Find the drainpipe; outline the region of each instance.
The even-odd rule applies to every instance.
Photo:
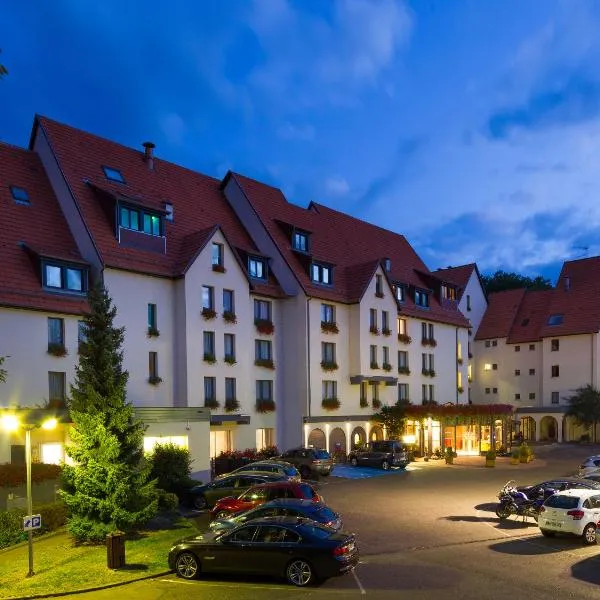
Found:
[[[458,361],[458,327],[455,327],[455,384],[456,404],[459,404],[458,381],[458,370],[459,366]]]
[[[310,308],[309,304],[312,297],[308,297],[306,304],[306,329],[307,351],[307,404],[308,416],[311,417],[311,348],[310,325]]]

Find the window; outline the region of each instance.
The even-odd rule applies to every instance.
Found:
[[[383,346],[383,363],[384,365],[388,365],[390,364],[389,355],[389,347],[385,346]]]
[[[332,284],[332,267],[316,263],[312,263],[310,272],[311,274],[311,280],[314,282],[323,284],[328,285]]]
[[[497,394],[498,392],[498,388],[494,387],[492,390],[492,393]]]
[[[235,360],[236,353],[235,344],[235,334],[224,333],[224,354],[226,359]]]
[[[442,298],[450,300],[456,300],[456,289],[452,287],[445,285],[441,285]]]
[[[382,311],[382,329],[389,332],[390,331],[389,322],[389,315],[388,311]]]
[[[28,192],[23,188],[15,186],[10,186],[10,190],[12,197],[16,203],[21,204],[26,204],[26,205],[30,203]]]
[[[432,354],[426,353],[422,353],[422,370],[425,371],[433,371],[434,369],[434,355]]]
[[[387,272],[389,272],[391,269],[391,259],[389,258],[384,258],[384,267]]]
[[[294,231],[292,241],[293,245],[293,249],[303,252],[308,252],[308,236],[306,233],[299,231]]]
[[[529,396],[528,396],[530,400],[534,400],[536,396],[536,394],[534,393],[529,393]]]
[[[398,401],[408,401],[409,399],[409,384],[405,383],[399,383],[398,386]]]
[[[559,339],[552,339],[551,342],[551,351],[558,351],[559,349]]]
[[[434,400],[434,386],[430,384],[429,385],[423,384],[422,387],[422,402],[424,403],[429,402],[433,402]]]
[[[237,399],[236,392],[236,378],[225,378],[225,400],[228,405],[233,402]]]
[[[57,345],[64,346],[64,320],[61,318],[48,318],[48,345]]]
[[[84,320],[78,320],[78,351],[81,351],[82,347],[87,341],[87,326]]]
[[[485,343],[485,347],[488,348],[491,346],[491,342],[490,340],[486,340]]]
[[[224,248],[223,244],[217,243],[212,243],[211,261],[213,266],[223,266],[224,258]]]
[[[165,203],[165,210],[166,214],[165,219],[168,221],[172,222],[174,219],[174,213],[173,204],[169,203]]]
[[[430,323],[429,325],[428,323],[428,337],[430,341],[434,340],[434,325]]]
[[[467,311],[471,311],[471,296],[467,294],[466,297],[466,309]]]
[[[216,400],[216,377],[204,377],[204,400],[205,406],[207,405],[214,404]]]
[[[262,279],[267,279],[265,262],[263,259],[255,257],[248,257],[248,273],[251,278]]]
[[[102,169],[106,178],[110,181],[118,182],[121,183],[125,183],[124,177],[118,169],[113,168],[106,166],[102,166]]]
[[[149,354],[149,379],[153,379],[158,377],[158,356],[156,351],[150,351]]]
[[[119,223],[122,228],[135,231],[139,231],[157,237],[162,235],[161,219],[160,215],[144,210],[127,206],[121,205],[119,211]]]
[[[272,342],[269,340],[261,340],[257,339],[255,342],[255,360],[272,360]]]
[[[427,324],[424,322],[421,323],[422,329],[422,340],[424,341],[428,339]]]
[[[379,386],[378,382],[370,382],[370,384],[372,395],[372,399],[374,403],[379,402],[380,399]]]
[[[520,376],[520,369],[516,369],[515,372],[515,376]]]
[[[368,402],[368,396],[367,398],[368,390],[368,383],[364,381],[360,383],[360,399],[361,405],[362,405]]]
[[[394,285],[395,296],[398,302],[404,302],[405,300],[405,287],[399,284]]]
[[[551,368],[551,377],[554,378],[560,377],[559,376],[559,365],[552,365]]]
[[[254,300],[254,316],[255,320],[260,320],[271,321],[271,302],[262,300]]]
[[[49,402],[64,402],[66,399],[66,373],[62,372],[48,372],[49,390]]]
[[[257,401],[273,401],[273,392],[272,394],[273,386],[273,382],[270,380],[256,380],[256,393]]]
[[[335,306],[327,304],[321,304],[321,321],[327,323],[335,323]]]
[[[484,371],[491,371],[492,367],[493,366],[489,363],[485,363],[484,366]]]
[[[370,318],[369,322],[370,328],[377,328],[377,310],[375,309],[370,309],[369,316],[370,314]]]
[[[535,369],[533,368],[531,369],[529,369],[529,375],[531,376],[535,375]]]
[[[490,388],[485,388],[485,392],[486,394],[490,394],[490,390],[491,392]]]
[[[520,400],[521,396],[520,393],[515,393],[514,398],[515,396],[515,400]]]
[[[214,356],[215,352],[215,336],[214,332],[210,331],[203,331],[203,346],[204,354]]]
[[[157,308],[156,304],[150,303],[147,306],[148,327],[153,329],[157,329]]]
[[[415,290],[415,304],[419,306],[427,308],[428,306],[429,308],[429,297],[427,293],[419,290]]]
[[[214,300],[214,288],[210,286],[202,286],[202,309],[214,310],[215,303]]]
[[[382,275],[378,274],[375,277],[375,284],[376,292],[375,292],[377,296],[383,296],[383,279]]]
[[[44,287],[55,289],[60,289],[75,292],[85,292],[86,288],[86,271],[83,269],[64,266],[54,264],[44,263],[43,268],[43,283]]]
[[[554,392],[551,393],[551,403],[554,404],[559,404],[559,392],[554,391]]]
[[[398,351],[398,366],[399,368],[408,369],[408,352],[406,351]]]
[[[493,364],[492,365],[492,370],[496,370],[498,369],[498,365],[495,363]]]
[[[535,344],[529,344],[529,351],[534,351],[535,349]]]
[[[336,361],[335,343],[327,342],[321,342],[322,354],[322,362],[331,363],[335,363]]]
[[[515,352],[520,352],[521,348],[520,345],[516,345],[514,348]]]
[[[398,333],[400,335],[406,335],[407,333],[407,323],[406,319],[400,318],[397,319]]]
[[[376,365],[377,365],[377,346],[375,345],[370,345],[370,363],[372,367]]]
[[[492,340],[492,347],[497,347],[497,340]]]
[[[547,324],[550,326],[554,326],[559,325],[563,323],[563,315],[561,314],[552,314],[548,319]]]
[[[223,291],[223,311],[226,312],[235,313],[234,291],[225,289]]]
[[[322,381],[322,399],[333,399],[337,398],[337,381]]]

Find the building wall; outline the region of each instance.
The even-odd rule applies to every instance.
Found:
[[[484,291],[480,283],[477,273],[473,270],[459,303],[459,309],[471,323],[472,327],[472,335],[475,336],[487,308],[487,302]],[[470,296],[470,304],[471,310],[468,310],[467,296]]]

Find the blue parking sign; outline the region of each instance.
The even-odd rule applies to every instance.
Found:
[[[23,517],[23,527],[24,531],[28,531],[41,528],[41,514],[35,515],[30,515]]]

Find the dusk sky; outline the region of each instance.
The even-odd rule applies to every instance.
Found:
[[[238,0],[164,1],[3,0],[0,16],[0,61],[10,72],[0,83],[0,140],[26,147],[35,112],[137,148],[147,139],[157,143],[156,155],[221,179],[229,168],[281,188],[289,200],[305,207],[311,199],[404,234],[431,269],[476,261],[484,274],[501,269],[556,279],[562,261],[600,254],[600,77],[600,2],[577,0],[413,0]]]

